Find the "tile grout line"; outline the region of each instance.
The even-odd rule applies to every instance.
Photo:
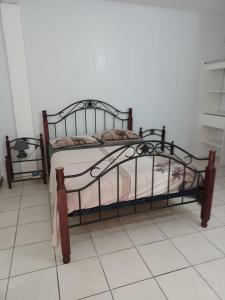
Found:
[[[123,227],[126,234],[131,243],[131,245],[132,243],[137,252],[139,256],[150,273],[150,275],[152,275],[152,277],[155,282],[165,297],[165,299],[169,300],[168,299],[168,298],[166,294],[159,284],[158,283],[156,279],[154,277],[153,273],[151,271],[151,270],[141,255],[137,248],[135,244],[130,237],[126,229],[123,225],[119,219],[119,222],[122,226]],[[150,279],[149,277],[148,279]]]
[[[186,257],[174,243],[171,238],[170,241],[171,243],[184,258],[190,265],[190,266],[186,268],[192,268],[198,275],[199,273],[196,269],[194,264],[192,264],[190,260]],[[218,296],[217,292],[213,289],[206,279],[201,276],[200,276],[206,284],[214,293],[214,294]],[[204,262],[205,263],[216,260],[220,259],[218,258],[216,259],[215,259]],[[201,232],[197,232],[198,233],[201,235],[202,235]],[[194,233],[192,234],[196,234],[196,232]],[[222,300],[220,297],[218,298]],[[222,255],[221,251],[220,252]],[[222,258],[221,256],[220,258]]]
[[[90,238],[92,242],[97,255],[98,260],[102,269],[104,276],[108,286],[112,299],[114,300],[114,297],[112,292],[111,289],[109,282],[104,269],[102,263],[100,259],[100,257],[98,253],[95,245],[90,231],[89,232],[89,227],[88,229]]]
[[[13,260],[14,252],[15,242],[16,244],[17,233],[19,218],[20,207],[22,199],[23,183],[21,184],[20,197],[19,206],[17,219],[17,223],[15,233],[13,245],[12,249],[12,253],[10,265],[9,272],[9,277],[10,277],[11,273]],[[6,292],[5,296],[5,300],[6,300],[8,295],[9,283],[10,279],[11,278],[9,278],[7,284]]]
[[[221,250],[216,244],[208,239],[203,233],[204,232],[205,232],[205,231],[204,231],[199,233],[212,245],[222,254],[223,254],[224,257],[225,255],[225,251]],[[211,231],[209,230],[214,230],[215,229],[224,227],[225,229],[225,225],[221,227],[212,228],[208,230],[206,232]]]
[[[175,272],[183,269],[192,268],[195,270],[195,265],[192,264],[189,260],[176,246],[172,241],[171,238],[166,239],[172,244],[183,257],[189,264],[189,266],[179,269],[174,270],[170,272],[167,272],[163,274],[161,274],[157,276],[153,276],[153,277],[157,283],[163,293],[166,297],[168,299],[166,295],[161,287],[158,282],[157,279],[158,276],[162,276],[166,274]],[[153,275],[150,269],[146,263],[138,250],[138,249],[132,241],[131,239],[131,241],[139,254],[141,257],[147,268],[148,268],[152,275]],[[204,279],[204,280],[210,289],[217,295],[217,293],[215,291],[208,282]],[[154,223],[160,231],[164,234],[164,233],[159,226],[157,226],[157,223]],[[217,260],[223,258],[221,257],[216,259],[210,260],[211,261]],[[200,233],[201,235],[201,232],[194,232],[189,234]],[[189,222],[188,223],[195,229]],[[203,263],[205,263],[210,262],[208,261],[207,261]],[[220,252],[222,251],[218,251],[222,254],[224,254]],[[125,230],[126,232],[126,227]],[[219,298],[221,299],[220,296]],[[154,222],[154,220],[152,221]],[[188,233],[187,235],[189,235]],[[129,235],[128,236],[129,238]]]
[[[220,227],[224,227],[224,225],[223,225],[208,229],[207,231],[216,228]],[[14,242],[15,244],[15,241],[17,233],[17,229],[18,225],[16,226],[16,230]],[[10,271],[11,273],[12,261],[13,257],[13,253],[12,252],[12,257],[11,262]],[[202,234],[205,231],[197,231],[198,233]],[[40,241],[38,242],[32,243],[30,244],[34,244],[39,243],[44,241]],[[21,190],[20,203],[21,204],[22,191]],[[8,290],[9,278],[10,278],[9,276],[7,286],[7,292]],[[188,222],[188,220],[185,220],[190,224],[193,228],[193,225]],[[221,258],[213,259],[215,260],[222,259],[222,256]],[[28,245],[27,244],[18,246],[17,247]],[[209,262],[210,261],[208,261],[201,263],[201,264]],[[99,256],[96,250],[96,252],[99,259],[100,255]],[[164,274],[160,274],[159,276],[166,275]],[[157,226],[157,223],[154,223],[154,220],[153,223],[154,224]],[[209,242],[215,246],[210,240]],[[15,247],[16,246],[13,246],[13,252]],[[51,268],[53,267],[47,267],[49,268],[44,268],[46,269]],[[125,228],[124,230],[127,234],[126,229]],[[194,233],[190,233],[186,235],[193,234]],[[20,212],[21,207],[20,206],[19,210]],[[221,250],[217,248],[220,252],[221,252]],[[192,267],[195,267],[195,265],[192,265]],[[104,292],[103,292],[99,294],[106,293]],[[18,214],[18,219],[19,217],[19,213]],[[166,239],[169,240],[170,240],[170,238]],[[36,221],[38,222],[42,222],[40,221]],[[36,222],[32,222],[32,223],[36,223]],[[122,226],[124,228],[123,223]],[[93,245],[94,243],[92,239]],[[150,244],[152,243],[148,243],[146,244]],[[135,245],[134,248],[136,248],[137,249]],[[107,254],[111,253],[113,252],[110,252]],[[56,267],[57,269],[57,265],[56,263]],[[29,272],[27,273],[31,273],[33,272]],[[204,237],[208,240],[205,236]],[[21,275],[16,275],[18,276],[22,275],[20,274]],[[155,279],[154,275],[153,278]],[[146,280],[150,279],[148,278],[149,279],[144,279]],[[179,215],[181,214],[179,213],[178,213]],[[122,251],[121,250],[117,250],[120,251]],[[22,224],[25,225],[27,224]],[[13,227],[15,226],[10,226]],[[185,235],[180,235],[183,236]],[[177,271],[179,270],[174,270]],[[35,272],[37,271],[32,271]],[[84,299],[86,298],[81,298]],[[121,249],[123,250],[125,249]],[[117,252],[116,250],[115,252]],[[86,259],[88,259],[87,257]],[[83,260],[85,260],[84,258]],[[213,261],[212,259],[211,261]],[[26,272],[25,274],[27,274]],[[138,282],[140,282],[139,280]],[[131,284],[133,284],[132,282]],[[89,295],[88,297],[90,297]],[[140,256],[140,253],[139,254]],[[104,273],[104,270],[103,271]],[[111,292],[111,289],[110,290]]]
[[[59,278],[58,269],[57,262],[56,253],[56,249],[54,246],[54,257],[55,261],[56,275],[57,280],[58,294],[59,300],[61,300],[61,294],[60,287]],[[50,212],[51,227],[51,231],[53,231],[52,220],[52,214],[51,207],[50,194],[48,193],[49,206]]]
[[[223,300],[223,298],[221,298],[219,294],[217,292],[210,284],[200,273],[200,271],[199,273],[195,266],[193,266],[193,268],[195,271],[202,279],[207,285],[215,294],[220,300]]]

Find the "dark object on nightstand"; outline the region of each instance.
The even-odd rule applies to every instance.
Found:
[[[27,139],[25,138],[21,138],[23,139],[17,139],[15,143],[14,149],[18,151],[17,158],[25,158],[27,157],[27,153],[24,151],[30,148],[29,147],[27,143]]]
[[[7,135],[6,137],[6,145],[7,155],[5,159],[6,171],[7,175],[8,187],[11,188],[12,186],[12,182],[18,182],[22,181],[33,180],[42,178],[45,185],[46,183],[46,172],[45,159],[43,139],[42,134],[40,134],[40,138],[38,139],[28,137],[24,137],[12,140],[11,141]],[[38,169],[38,165],[35,170],[23,171],[23,169],[19,172],[13,172],[13,165],[17,163],[25,163],[27,162],[37,162],[35,163],[41,162],[41,168]],[[29,149],[32,150],[30,154],[24,151]],[[19,151],[15,157],[15,153],[12,152]],[[23,175],[30,175],[31,176],[23,177]],[[34,153],[35,157],[31,158]]]

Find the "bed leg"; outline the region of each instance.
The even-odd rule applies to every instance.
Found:
[[[46,176],[47,178],[46,173],[45,158],[44,145],[43,141],[43,137],[41,133],[40,135],[40,145],[41,153],[42,167],[42,171],[43,183],[45,184],[47,183]]]
[[[8,188],[12,189],[10,188],[12,188],[11,183],[12,178],[11,171],[11,167],[10,160],[8,156],[5,157],[5,162],[6,172],[7,178]]]
[[[210,218],[213,195],[213,194],[215,179],[216,170],[215,165],[215,151],[210,151],[209,155],[208,164],[206,168],[206,172],[204,186],[204,194],[202,204],[201,213],[201,217],[202,221],[201,226],[205,228]]]
[[[64,264],[66,264],[70,262],[70,240],[69,233],[68,220],[67,199],[66,191],[64,181],[64,169],[62,168],[58,168],[56,169],[57,189],[58,208],[59,216],[60,234],[61,240],[61,244],[63,260]]]

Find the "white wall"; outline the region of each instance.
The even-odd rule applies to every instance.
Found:
[[[15,137],[16,133],[15,126],[13,109],[12,104],[10,85],[8,72],[8,68],[4,44],[3,34],[2,30],[1,15],[0,17],[0,72],[0,169],[3,165],[4,167],[5,145],[5,135],[9,135],[11,137]]]
[[[11,87],[11,92],[12,96],[16,128],[17,136],[22,137],[29,137],[34,135],[31,110],[31,105],[28,81],[26,60],[25,53],[21,20],[20,16],[20,12],[19,5],[9,4],[5,3],[1,3],[0,6],[1,12],[2,24],[4,35],[5,49],[6,49],[10,83]]]
[[[141,125],[145,127],[159,127],[163,124],[167,125],[170,136],[179,144],[190,149],[197,125],[200,67],[202,59],[212,59],[222,55],[222,44],[224,28],[221,15],[215,14],[202,14],[185,11],[126,4],[101,0],[20,0],[28,73],[31,94],[33,121],[36,136],[42,131],[41,116],[41,110],[46,109],[53,112],[74,101],[89,97],[106,100],[124,110],[130,106],[134,107],[135,129]],[[7,134],[11,136],[15,135],[6,60],[2,50],[3,44],[0,40],[0,62],[3,67],[0,71],[0,91],[1,137]]]
[[[34,129],[36,134],[42,129],[41,120],[41,110],[46,109],[53,112],[74,101],[89,97],[105,100],[124,110],[130,106],[134,108],[135,129],[141,125],[146,128],[166,125],[170,134],[177,143],[190,149],[190,144],[194,122],[193,115],[195,108],[198,91],[199,69],[199,46],[198,42],[199,24],[198,15],[190,12],[126,4],[101,0],[68,0],[64,1],[54,0],[20,0],[31,93]]]

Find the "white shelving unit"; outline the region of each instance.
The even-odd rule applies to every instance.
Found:
[[[225,60],[221,60],[219,61],[205,62],[204,79],[204,90],[202,94],[201,109],[200,117],[199,121],[201,126],[201,135],[200,139],[202,144],[206,147],[210,149],[214,149],[217,151],[217,155],[219,159],[219,165],[225,165]]]

